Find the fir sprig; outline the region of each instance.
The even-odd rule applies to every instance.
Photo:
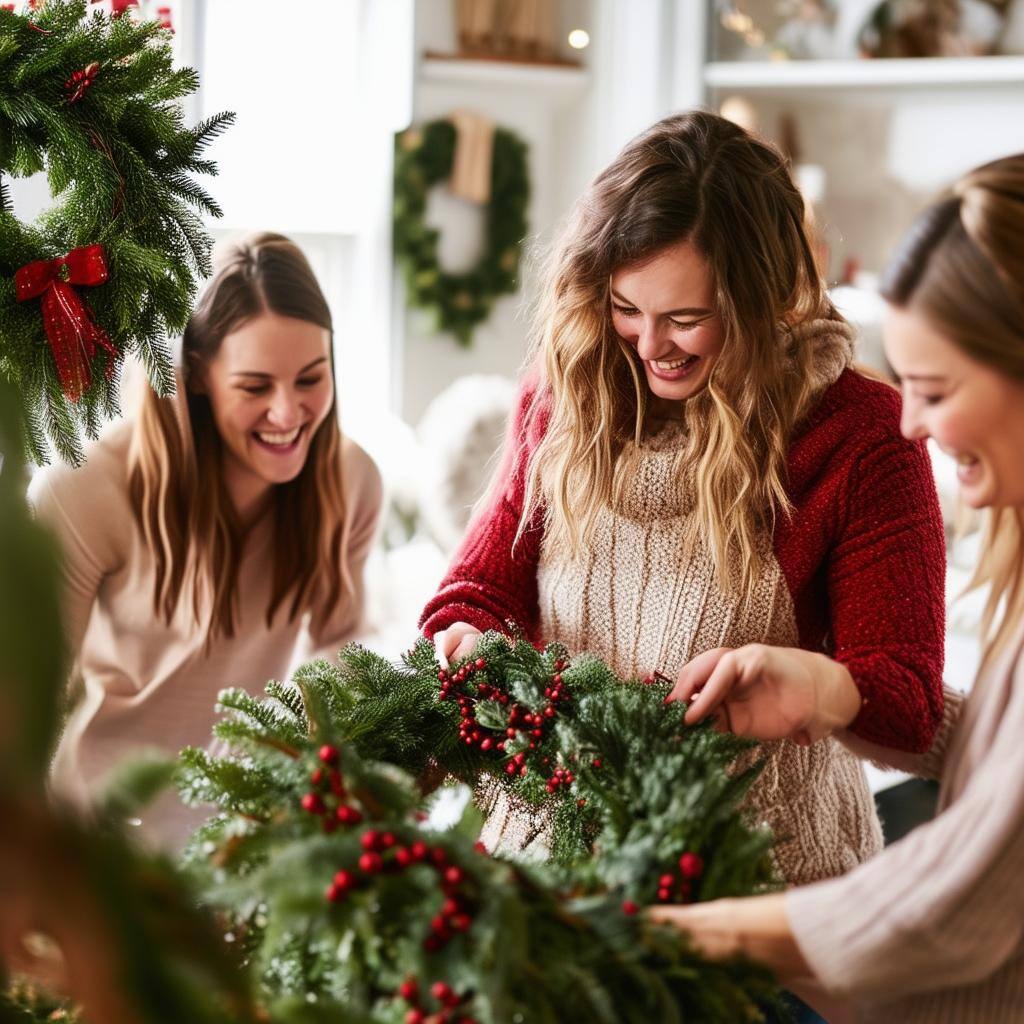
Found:
[[[199,278],[211,273],[211,240],[198,214],[221,215],[216,201],[192,176],[216,174],[216,166],[202,155],[211,141],[233,122],[233,114],[221,113],[191,128],[186,126],[179,102],[199,87],[194,70],[173,68],[168,34],[155,22],[140,22],[95,11],[87,16],[87,0],[52,0],[20,15],[0,9],[0,339],[0,373],[17,386],[23,406],[29,454],[37,463],[47,461],[48,439],[61,458],[76,464],[83,458],[82,437],[94,437],[103,419],[118,414],[117,380],[123,356],[137,353],[159,395],[173,394],[174,380],[166,338],[182,331],[192,308]],[[85,298],[98,325],[105,330],[118,355],[98,352],[90,369],[91,384],[76,402],[62,392],[37,300],[15,301],[13,273],[31,262],[57,258],[80,246],[102,244],[110,273],[106,283],[86,289]],[[3,176],[26,176],[45,170],[54,204],[32,225],[20,222]],[[94,63],[98,68],[79,99],[71,103],[67,82]]]

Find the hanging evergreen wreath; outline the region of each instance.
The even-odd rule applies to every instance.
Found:
[[[118,414],[117,379],[125,354],[138,353],[158,394],[171,394],[175,382],[165,337],[182,330],[190,314],[199,276],[210,274],[210,239],[196,211],[221,216],[216,202],[191,176],[216,173],[215,165],[201,156],[206,145],[234,120],[232,114],[219,114],[189,129],[177,101],[197,90],[199,78],[192,69],[173,69],[169,35],[158,22],[137,23],[130,18],[87,12],[86,0],[48,0],[21,15],[0,7],[0,374],[15,384],[21,396],[29,451],[36,463],[47,461],[47,436],[63,459],[76,464],[82,457],[82,435],[95,436],[102,418]],[[3,175],[22,178],[45,171],[54,204],[31,226],[17,219]]]
[[[459,275],[441,269],[438,254],[439,231],[424,222],[429,189],[451,176],[457,134],[451,121],[438,120],[397,135],[395,164],[394,243],[396,257],[403,268],[409,305],[431,312],[436,320],[436,330],[451,332],[462,346],[470,346],[474,328],[487,319],[498,296],[516,292],[522,246],[528,227],[526,212],[530,193],[526,142],[502,127],[494,131],[491,198],[485,209],[485,251],[475,267]]]

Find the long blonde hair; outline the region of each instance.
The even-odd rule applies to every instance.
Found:
[[[881,293],[890,304],[917,310],[970,357],[1024,386],[1024,153],[991,162],[962,176],[948,195],[927,209],[909,230],[883,277]],[[1004,647],[1024,615],[1024,508],[1004,507],[986,510],[981,555],[970,587],[990,586],[982,623],[987,658]]]
[[[239,574],[246,537],[226,487],[223,467],[224,447],[207,397],[188,388],[190,377],[216,355],[224,338],[250,319],[268,311],[332,330],[331,313],[302,250],[284,236],[264,232],[236,244],[224,256],[184,332],[182,366],[189,430],[181,429],[173,398],[160,398],[147,387],[135,426],[129,453],[129,492],[135,516],[155,560],[153,612],[170,623],[184,592],[190,590],[197,623],[208,597],[213,598],[209,637],[234,636]],[[334,403],[312,439],[306,462],[297,478],[272,490],[274,572],[266,618],[268,627],[285,604],[290,620],[310,609],[317,628],[351,587],[346,561],[347,521],[342,471],[342,440]]]
[[[550,547],[575,556],[590,542],[600,508],[619,503],[630,470],[621,457],[628,444],[641,441],[649,397],[633,351],[612,329],[609,280],[616,268],[641,264],[673,243],[688,239],[707,260],[714,279],[717,312],[724,327],[724,343],[705,389],[684,403],[686,442],[679,459],[680,472],[693,474],[697,501],[680,556],[685,558],[700,537],[706,539],[720,587],[729,594],[750,593],[768,556],[764,539],[777,511],[791,508],[785,488],[786,453],[793,427],[806,412],[814,387],[811,346],[800,343],[795,327],[817,318],[841,319],[827,297],[805,229],[805,209],[782,154],[729,121],[707,112],[692,112],[663,119],[630,143],[578,201],[546,274],[549,284],[539,306],[532,358],[540,381],[530,417],[549,417],[547,428],[526,469],[527,493],[520,534],[542,507]]]

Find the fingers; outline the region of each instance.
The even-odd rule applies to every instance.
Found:
[[[764,672],[765,654],[762,645],[750,645],[733,651],[728,651],[720,657],[705,684],[693,699],[685,715],[685,721],[689,724],[695,724],[717,709],[724,708],[728,717],[729,712],[724,703],[739,685],[747,686],[759,680]],[[733,731],[744,731],[741,722],[733,721],[728,724]]]
[[[468,657],[474,650],[481,634],[475,630],[465,635],[459,643],[454,652],[452,659],[456,662]]]
[[[437,632],[434,637],[435,652],[440,668],[447,670],[450,666],[450,662],[459,660],[469,655],[474,648],[478,638],[482,635],[480,631],[468,623],[462,622],[456,622],[446,629]]]
[[[666,700],[689,701],[695,692],[701,690],[723,656],[729,653],[729,648],[720,647],[703,653],[686,664],[680,672],[675,685]]]

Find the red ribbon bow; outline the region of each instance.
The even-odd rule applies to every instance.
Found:
[[[111,356],[107,370],[112,370],[118,353],[104,330],[94,322],[91,312],[73,286],[98,286],[109,278],[103,247],[97,244],[78,248],[57,259],[36,261],[19,268],[14,277],[16,300],[22,303],[40,296],[45,331],[53,354],[63,392],[71,401],[77,401],[91,383],[90,363],[100,345]]]

